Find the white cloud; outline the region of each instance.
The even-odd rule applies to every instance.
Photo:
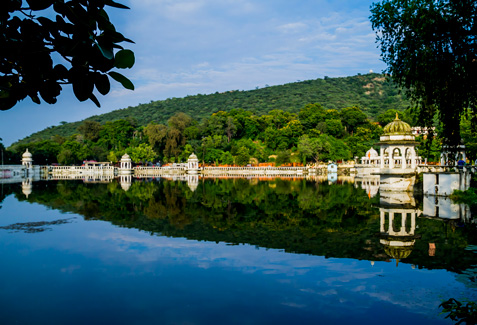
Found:
[[[301,22],[297,22],[293,23],[289,23],[279,26],[278,25],[278,30],[285,33],[296,33],[301,32],[307,29],[308,26],[305,23]]]

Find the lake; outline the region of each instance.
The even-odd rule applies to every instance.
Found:
[[[378,193],[374,196],[355,184],[301,179],[202,179],[196,184],[159,178],[136,180],[126,186],[117,180],[104,183],[91,183],[79,181],[35,181],[27,198],[20,184],[2,185],[0,192],[0,255],[2,259],[0,295],[0,323],[5,324],[379,324],[452,324],[440,314],[439,303],[450,298],[477,301],[477,233],[475,225],[453,216],[430,217],[420,213],[426,203],[423,197],[413,197],[407,202],[388,200]]]

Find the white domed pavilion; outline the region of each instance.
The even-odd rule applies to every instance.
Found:
[[[396,118],[384,127],[384,132],[380,139],[379,146],[380,144],[380,169],[393,169],[397,168],[409,171],[410,168],[413,172],[421,161],[421,158],[417,156],[415,149],[417,142],[415,141],[415,137],[412,133],[410,125],[405,122],[400,120],[396,112]]]
[[[197,174],[199,170],[199,161],[197,157],[193,152],[189,157],[187,163],[187,170],[188,174]]]
[[[26,149],[22,156],[22,164],[25,168],[29,169],[33,167],[32,162],[33,164],[32,154]]]
[[[120,161],[120,164],[119,173],[124,175],[125,174],[131,174],[132,172],[132,161],[130,157],[126,152],[122,157]]]

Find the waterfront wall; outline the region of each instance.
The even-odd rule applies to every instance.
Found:
[[[0,165],[0,179],[5,179],[17,177],[22,177],[27,175],[25,175],[26,171],[26,168],[22,165]],[[30,168],[29,171],[30,176],[35,175],[40,175],[42,168],[39,166],[33,166],[33,168]]]

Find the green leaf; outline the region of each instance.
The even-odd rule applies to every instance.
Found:
[[[134,86],[132,82],[127,78],[121,74],[120,74],[116,72],[112,71],[107,74],[110,76],[115,80],[123,85],[123,87],[127,89],[134,90]]]
[[[109,79],[106,75],[99,73],[95,73],[95,75],[94,82],[97,89],[102,95],[106,95],[110,90],[110,84]]]
[[[130,68],[134,65],[135,61],[135,57],[133,52],[130,50],[121,50],[116,53],[115,58],[115,67],[121,69]]]
[[[52,5],[54,1],[50,0],[26,0],[26,1],[28,4],[30,9],[33,10],[42,10],[46,9]]]
[[[41,102],[38,96],[36,94],[34,95],[29,95],[33,102],[37,104],[41,104]]]
[[[114,58],[114,54],[112,50],[112,47],[111,49],[103,47],[98,43],[96,43],[96,44],[100,50],[103,56],[108,59],[112,59]]]
[[[89,99],[91,99],[95,104],[98,108],[101,107],[101,106],[98,100],[94,94],[90,94]]]
[[[57,80],[67,80],[68,76],[68,69],[64,66],[60,64],[57,64],[53,69],[55,76]]]
[[[84,101],[88,99],[89,99],[92,94],[94,86],[94,83],[86,76],[81,76],[82,78],[73,79],[72,85],[73,87],[73,91],[76,97],[79,101]]]
[[[130,8],[124,5],[111,0],[106,0],[105,2],[105,6],[106,5],[117,8],[124,9],[130,9]]]
[[[104,9],[101,9],[99,13],[99,15],[105,19],[105,20],[109,22],[110,21],[109,17],[107,13]]]

